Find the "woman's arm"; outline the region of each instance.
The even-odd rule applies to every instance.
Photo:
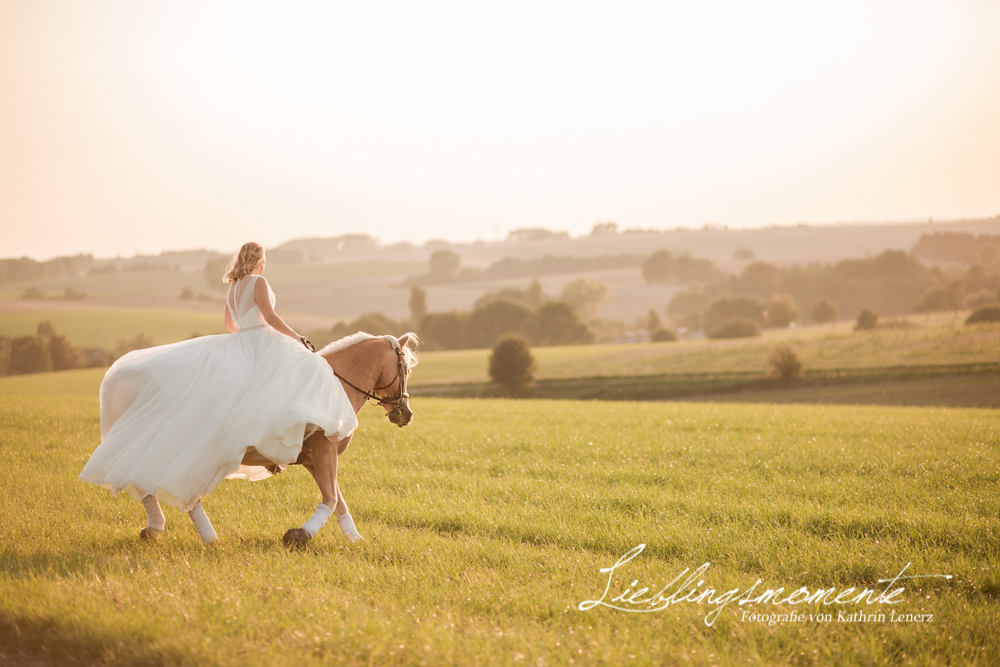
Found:
[[[271,304],[266,279],[260,277],[255,282],[255,297],[256,303],[264,319],[271,327],[284,334],[298,341],[302,338],[284,322],[275,312]]]
[[[225,330],[230,333],[236,333],[238,329],[235,322],[233,320],[227,304],[224,308],[224,322]]]

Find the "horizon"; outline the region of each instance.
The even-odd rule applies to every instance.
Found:
[[[617,221],[621,229],[696,230],[708,224],[733,230],[807,225],[897,225],[990,219],[1000,211],[1000,40],[1000,6],[969,0],[839,4],[832,7],[724,2],[684,7],[514,3],[498,9],[447,3],[332,8],[320,3],[250,7],[239,4],[56,2],[15,0],[0,5],[0,213],[4,257],[152,255],[180,247],[233,248],[252,238],[271,248],[294,239],[367,233],[387,244],[441,239],[458,244],[501,240],[513,229],[539,227],[583,237],[597,221]]]
[[[922,221],[917,220],[881,221],[848,221],[824,223],[814,223],[800,222],[782,225],[777,224],[756,226],[734,227],[712,223],[689,227],[681,226],[661,229],[641,228],[620,229],[615,235],[632,234],[666,234],[674,232],[748,232],[784,229],[808,228],[813,229],[852,227],[863,228],[905,227],[910,226],[943,227],[951,225],[974,225],[1000,222],[1000,215],[993,217],[969,219],[934,220]],[[228,250],[203,246],[199,247],[166,247],[148,252],[120,253],[112,256],[83,251],[42,257],[22,255],[18,257],[4,256],[0,260],[24,258],[42,262],[57,258],[78,255],[91,255],[96,260],[126,260],[141,257],[156,257],[165,253],[208,252],[231,254],[238,250],[238,246]],[[372,236],[377,246],[384,248],[399,244],[408,244],[417,249],[433,243],[445,243],[457,247],[480,244],[509,243],[535,244],[545,241],[511,241],[507,238],[491,239],[479,239],[468,241],[452,241],[440,238],[431,238],[419,243],[406,240],[386,242],[378,237]],[[265,250],[273,250],[295,241],[328,239],[354,235],[368,235],[362,231],[347,231],[340,234],[325,236],[298,236],[285,239],[271,246],[266,246]],[[591,237],[589,233],[568,236],[570,241]],[[548,230],[559,234],[567,230]]]

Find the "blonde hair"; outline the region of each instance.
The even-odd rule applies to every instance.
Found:
[[[244,244],[227,265],[225,274],[222,279],[224,283],[233,283],[254,271],[264,258],[264,249],[259,243],[253,242],[249,242]]]

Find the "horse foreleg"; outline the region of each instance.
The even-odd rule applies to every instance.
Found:
[[[332,514],[336,514],[342,529],[352,540],[361,539],[353,525],[347,506],[340,491],[337,479],[339,452],[345,450],[350,438],[346,438],[337,442],[331,442],[321,433],[316,433],[303,444],[309,448],[311,456],[311,464],[306,466],[319,487],[322,499],[315,513],[302,527],[288,530],[283,537],[284,544],[288,546],[302,546],[318,532]],[[352,529],[353,535],[344,528],[345,516]]]
[[[140,540],[153,540],[165,529],[165,518],[157,498],[152,495],[148,494],[142,498],[142,503],[147,515],[147,525],[140,531]]]

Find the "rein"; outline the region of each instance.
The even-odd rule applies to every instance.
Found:
[[[399,342],[394,336],[381,336],[390,342],[397,356],[397,375],[386,385],[379,387],[375,387],[370,391],[364,390],[348,380],[335,370],[334,375],[343,382],[366,397],[366,401],[375,405],[383,406],[388,405],[399,408],[402,403],[409,398],[409,394],[405,391],[405,360]],[[385,390],[393,386],[399,380],[399,389],[396,394],[390,397],[382,397],[373,392]]]

